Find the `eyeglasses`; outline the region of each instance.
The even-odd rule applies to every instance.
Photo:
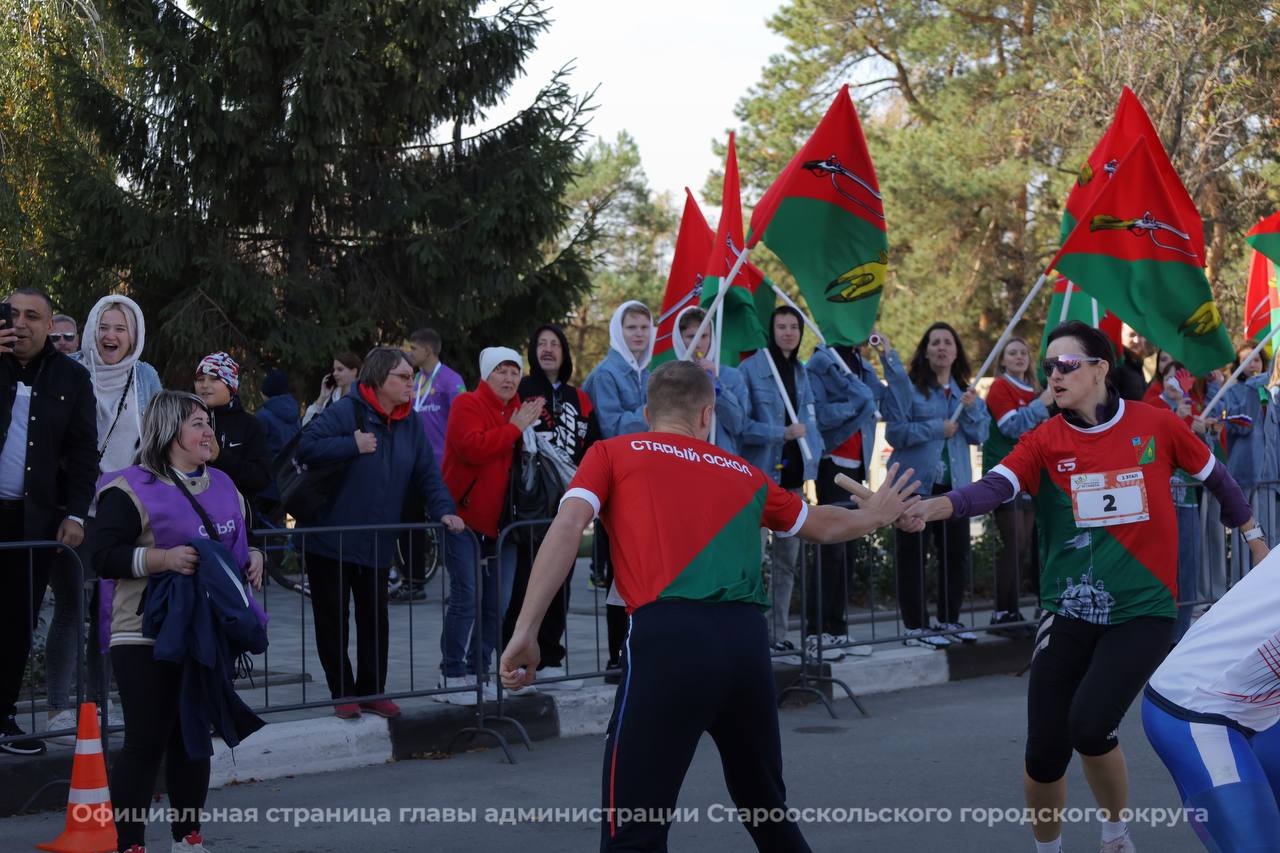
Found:
[[[56,343],[56,342],[60,341],[71,342],[77,337],[77,332],[64,332],[62,333],[54,332],[49,334],[49,338]]]
[[[1056,368],[1064,376],[1076,371],[1084,364],[1096,364],[1102,361],[1102,358],[1077,355],[1066,355],[1055,358],[1047,358],[1042,361],[1042,368],[1046,377],[1051,376]]]

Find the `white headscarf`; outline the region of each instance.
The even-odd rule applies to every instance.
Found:
[[[631,352],[622,334],[622,318],[629,308],[638,308],[648,312],[647,306],[636,300],[629,300],[618,306],[611,318],[609,327],[611,348],[619,353],[634,370],[641,371],[648,365],[652,357],[656,335],[656,327],[651,325],[650,336],[646,351],[639,360]]]
[[[671,340],[673,349],[678,360],[684,360],[687,356],[688,351],[683,341],[683,337],[680,331],[680,323],[686,313],[695,310],[700,310],[698,306],[693,305],[683,308],[677,315],[672,330]],[[715,336],[714,324],[709,323],[708,327],[711,331],[711,353],[705,354],[708,358],[715,350],[714,340]]]
[[[98,441],[101,454],[100,469],[105,472],[119,470],[132,464],[141,431],[141,419],[136,376],[131,383],[130,378],[141,355],[145,339],[145,325],[140,307],[125,295],[110,295],[99,300],[89,314],[81,335],[81,361],[89,370],[96,397]],[[116,365],[106,365],[97,347],[98,326],[103,313],[110,309],[122,310],[133,341],[132,349]],[[121,403],[125,388],[129,387],[129,397]]]

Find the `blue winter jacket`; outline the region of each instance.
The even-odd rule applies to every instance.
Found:
[[[443,516],[456,513],[455,505],[444,483],[419,416],[411,411],[407,417],[389,421],[367,402],[357,387],[310,422],[300,437],[295,456],[306,465],[324,466],[345,462],[350,463],[326,512],[314,524],[319,527],[400,524],[409,488],[417,489],[423,496],[431,519],[437,521]],[[306,546],[317,553],[349,565],[379,568],[389,566],[394,556],[398,531],[313,533],[307,537]],[[354,436],[357,426],[357,407],[362,413],[365,431],[377,437],[377,449],[372,453],[360,454]]]
[[[874,442],[874,428],[880,398],[885,390],[870,367],[863,363],[863,373],[857,376],[843,365],[839,354],[824,344],[816,349],[805,366],[813,392],[816,420],[825,448],[824,457],[843,444],[856,432],[862,431],[863,459],[869,460]]]
[[[761,349],[740,363],[738,370],[747,389],[748,404],[740,441],[741,456],[778,482],[783,453],[786,412],[781,394],[766,358],[767,349]],[[804,480],[816,479],[818,462],[824,452],[822,436],[816,421],[813,392],[804,363],[796,359],[796,376],[797,414],[806,428],[806,437],[812,456],[805,463]]]
[[[1280,472],[1275,471],[1276,446],[1280,439],[1270,412],[1273,406],[1268,405],[1265,415],[1261,395],[1270,396],[1267,386],[1268,376],[1258,375],[1228,388],[1219,405],[1219,412],[1211,413],[1213,417],[1245,415],[1253,421],[1251,426],[1233,424],[1228,420],[1226,424],[1227,444],[1227,470],[1247,494],[1260,482],[1275,480]]]
[[[255,416],[262,425],[266,434],[266,447],[269,460],[273,461],[300,428],[299,404],[291,394],[282,394],[266,400],[263,406],[255,412]],[[278,500],[279,493],[273,481],[260,495],[267,500]]]
[[[643,409],[647,402],[647,381],[649,374],[648,368],[637,370],[628,364],[621,354],[612,348],[604,360],[589,374],[582,387],[591,399],[603,437],[612,438],[621,435],[647,431],[649,427],[644,418]]]
[[[726,452],[736,455],[741,455],[740,441],[745,422],[748,399],[747,387],[738,369],[723,364],[720,369],[716,402],[716,444]]]
[[[155,639],[154,659],[181,665],[180,725],[187,756],[196,760],[212,756],[211,729],[232,748],[265,724],[236,693],[233,685],[241,655],[265,653],[268,643],[264,612],[253,607],[233,554],[221,544],[201,536],[189,543],[199,554],[198,570],[190,576],[168,571],[148,577],[142,634]]]
[[[899,362],[896,369],[886,371],[890,392],[885,395],[883,415],[886,422],[886,439],[894,449],[888,464],[898,463],[901,471],[911,467],[921,484],[919,494],[930,495],[939,476],[944,446],[949,450],[951,487],[957,488],[973,481],[969,445],[980,445],[987,439],[990,417],[984,401],[978,396],[958,417],[958,429],[950,439],[944,439],[944,423],[959,403],[963,390],[953,378],[950,382],[951,394],[949,398],[936,385],[923,394],[913,384]]]

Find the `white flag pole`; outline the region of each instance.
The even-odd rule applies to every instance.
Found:
[[[728,291],[741,268],[746,262],[750,247],[748,247],[739,253],[735,262],[725,280],[719,284],[716,297],[696,331],[693,340],[697,342],[713,319],[713,315],[718,311]],[[686,355],[686,359],[693,360],[694,349],[690,348]]]
[[[801,422],[791,401],[772,355],[767,346],[762,349],[784,404],[787,413],[793,423],[801,423]],[[806,461],[811,461],[813,457],[805,436],[801,436],[797,440],[803,456]]]
[[[1205,416],[1212,417],[1213,409],[1224,395],[1231,384],[1235,382],[1248,364],[1264,349],[1270,338],[1265,336],[1250,352],[1247,356],[1242,359],[1239,366],[1235,369],[1228,380],[1224,382],[1212,399],[1205,405],[1203,412]]]
[[[766,279],[767,282],[778,296],[782,299],[784,303],[799,313],[805,324],[817,337],[821,345],[826,346],[827,342],[819,327],[784,291],[771,281]],[[843,359],[837,356],[836,360],[850,376],[854,372]]]
[[[999,353],[1028,308],[1031,302],[1039,292],[1048,279],[1048,271],[1042,274],[1025,298],[984,362],[980,370],[970,383],[968,390],[975,388],[978,381],[985,376]],[[963,407],[959,404],[948,420],[956,422]]]

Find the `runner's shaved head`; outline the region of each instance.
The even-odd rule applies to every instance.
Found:
[[[711,377],[705,369],[688,361],[679,360],[664,363],[652,373],[647,386],[647,405],[651,422],[666,420],[680,420],[696,424],[702,409],[715,403],[715,390]]]

